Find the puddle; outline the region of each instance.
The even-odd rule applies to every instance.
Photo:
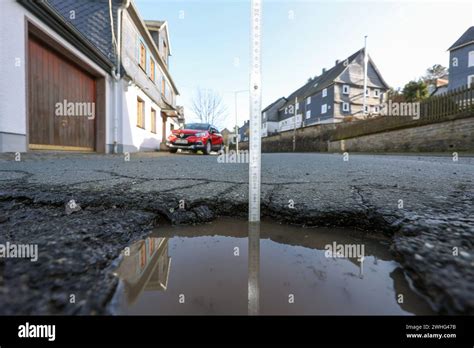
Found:
[[[341,229],[311,228],[283,225],[266,221],[250,228],[248,222],[224,217],[210,224],[195,226],[164,226],[157,229],[146,239],[130,246],[129,256],[125,256],[117,270],[121,283],[114,299],[118,314],[145,315],[215,314],[317,315],[422,315],[434,314],[426,302],[411,289],[398,263],[394,261],[388,249],[388,241],[365,238],[361,232]],[[337,251],[344,247],[345,255],[328,255],[327,245],[335,246]],[[364,257],[361,263],[356,251],[364,251]],[[401,294],[404,302],[399,303]]]

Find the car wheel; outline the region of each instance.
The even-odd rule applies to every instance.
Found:
[[[178,149],[169,149],[169,152],[172,153],[176,153]]]
[[[204,152],[205,155],[209,155],[212,150],[212,146],[210,141],[209,140],[206,144],[206,146],[203,152]]]

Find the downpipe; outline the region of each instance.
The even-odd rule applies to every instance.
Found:
[[[123,1],[117,12],[117,32],[116,53],[117,57],[116,62],[116,66],[112,70],[112,75],[114,79],[114,106],[115,110],[114,115],[113,138],[114,136],[113,147],[113,151],[116,155],[118,152],[118,131],[119,115],[122,115],[122,106],[120,89],[121,73],[121,55],[122,53],[121,48],[122,32],[121,34],[122,26],[122,17],[123,11],[129,7],[131,0],[123,0]]]

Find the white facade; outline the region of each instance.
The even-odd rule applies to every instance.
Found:
[[[265,122],[262,122],[262,137],[266,137],[275,133],[279,131],[279,122],[273,121],[269,121]]]
[[[27,74],[26,58],[27,54],[27,32],[26,20],[28,20],[47,34],[84,62],[106,78],[106,124],[111,124],[112,119],[111,108],[111,100],[110,96],[113,84],[112,78],[101,68],[86,56],[63,39],[54,31],[44,24],[35,16],[15,1],[0,1],[0,40],[2,47],[0,53],[0,152],[23,152],[28,150],[27,137],[27,112],[26,108],[27,92],[26,80]],[[107,126],[106,143],[110,143],[111,131]]]
[[[161,98],[161,83],[157,80],[164,75],[156,63],[157,81],[151,85],[155,88],[153,98],[143,91],[149,91],[151,81],[144,72],[140,80],[135,82],[123,77],[118,83],[112,76],[110,71],[106,71],[64,39],[56,32],[16,1],[12,0],[0,0],[0,73],[2,77],[0,81],[0,152],[24,152],[29,150],[28,137],[27,82],[28,68],[27,63],[28,51],[28,27],[25,23],[29,22],[57,43],[62,50],[93,70],[98,79],[105,81],[104,102],[105,113],[103,117],[105,137],[103,147],[108,154],[115,150],[119,152],[150,151],[158,150],[163,141],[163,121],[160,107],[153,101]],[[145,128],[137,127],[137,97],[144,101],[145,118]],[[168,137],[172,128],[177,129],[179,125],[176,119],[168,117],[165,132]],[[167,78],[166,83],[165,96],[168,102],[174,106],[175,94],[170,92],[170,82]],[[151,114],[152,107],[156,113],[156,133],[152,133]],[[130,18],[127,14],[123,23],[127,23]],[[131,69],[134,62],[130,59],[130,65],[126,68]]]
[[[295,116],[293,116],[279,122],[279,129],[277,129],[281,132],[289,130],[296,128],[300,128],[302,125],[302,115],[297,113],[296,118],[296,123],[295,120]]]
[[[128,82],[124,79],[121,86],[123,96],[121,126],[121,131],[119,135],[119,143],[123,145],[123,151],[142,151],[159,149],[163,138],[163,131],[161,113],[160,107],[136,85],[132,81]],[[145,128],[137,127],[137,101],[139,97],[144,102],[145,116]],[[171,128],[178,129],[180,125],[171,118],[168,118],[165,131],[165,137],[169,136],[171,132]],[[152,133],[152,108],[156,113],[156,133]]]
[[[158,105],[154,102],[139,88],[131,82],[122,81],[124,97],[122,107],[122,117],[121,138],[119,141],[123,146],[125,151],[159,149],[162,138],[162,123],[160,115],[161,111]],[[144,129],[137,126],[137,101],[139,97],[144,102],[145,118],[145,125]],[[156,113],[156,134],[152,132],[152,108]]]

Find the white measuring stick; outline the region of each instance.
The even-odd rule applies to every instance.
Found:
[[[261,179],[261,28],[262,0],[251,0],[251,54],[250,85],[250,122],[249,159],[249,222],[260,222]]]
[[[248,315],[258,315],[260,310],[259,300],[260,298],[259,284],[260,262],[260,223],[256,222],[250,222],[248,229]]]

